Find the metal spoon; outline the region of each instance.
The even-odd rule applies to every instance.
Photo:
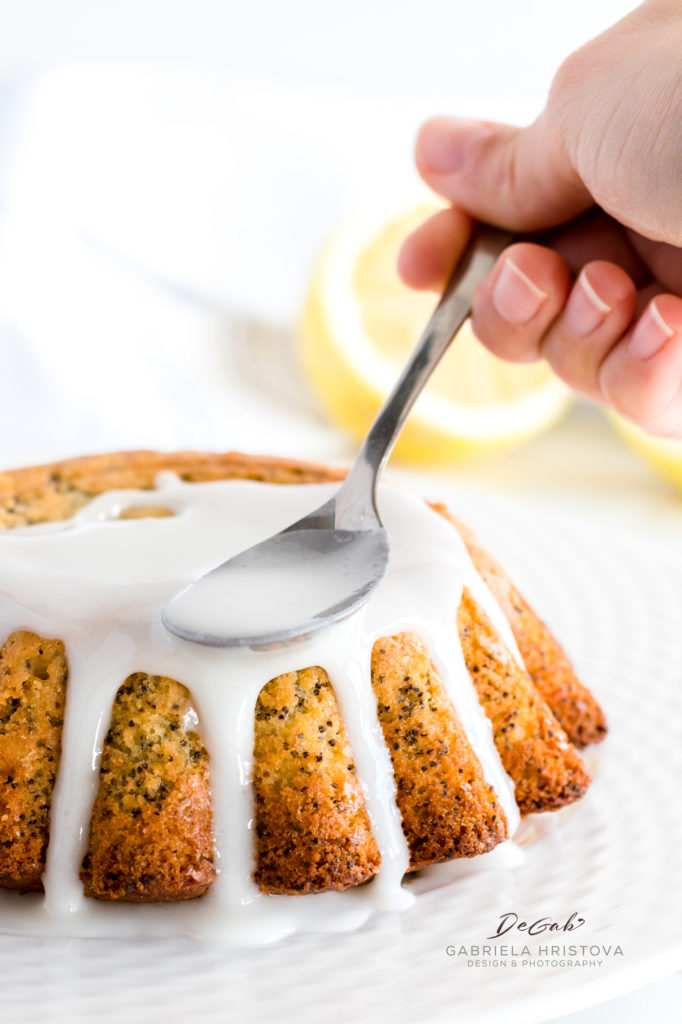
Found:
[[[376,508],[376,487],[378,479],[411,408],[456,333],[469,314],[475,287],[494,265],[500,253],[515,239],[508,233],[481,225],[469,244],[398,381],[377,416],[345,480],[333,498],[281,532],[222,563],[173,597],[161,613],[166,628],[181,637],[204,645],[272,649],[302,640],[319,630],[350,615],[368,600],[386,572],[389,559],[389,540]],[[234,610],[243,607],[248,591],[269,597],[274,616],[256,600],[259,616],[256,629],[239,622]],[[305,586],[294,602],[292,595],[292,580],[303,579]]]

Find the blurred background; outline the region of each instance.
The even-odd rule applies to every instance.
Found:
[[[6,466],[113,448],[156,447],[236,448],[335,460],[350,459],[370,413],[332,394],[348,361],[361,394],[385,391],[413,339],[406,333],[369,380],[357,381],[357,370],[368,363],[366,339],[339,325],[354,302],[352,282],[357,260],[391,218],[424,200],[411,162],[415,132],[424,117],[444,112],[527,123],[540,111],[555,69],[568,53],[633,8],[631,0],[578,0],[560,7],[533,0],[446,3],[441,0],[347,0],[341,12],[310,0],[231,2],[212,0],[135,0],[93,4],[84,0],[0,0],[0,348],[4,386],[0,414],[0,462]],[[600,413],[581,403],[561,420],[559,399],[550,399],[529,429],[517,431],[519,416],[502,417],[482,458],[476,445],[460,445],[461,424],[445,428],[455,441],[439,453],[429,438],[410,454],[419,467],[435,453],[445,457],[438,472],[461,483],[570,502],[593,498],[597,480],[616,517],[641,521],[641,507],[622,507],[623,486],[642,503],[674,501],[671,492],[619,442]],[[326,240],[349,219],[357,225],[351,249],[322,289],[328,300],[321,375],[311,375],[297,325]],[[411,317],[416,334],[432,300],[395,295],[395,280],[387,290],[391,311],[383,334]],[[488,368],[472,367],[467,378],[454,367],[460,390],[486,396]],[[401,225],[389,245],[379,248],[382,273],[390,269]],[[307,325],[308,364],[320,324]],[[518,433],[532,440],[510,448],[504,442]],[[443,401],[431,414],[450,422]]]
[[[372,404],[406,352],[410,338],[392,328],[425,319],[430,301],[399,295],[390,267],[403,213],[426,201],[411,164],[414,136],[421,120],[437,112],[527,123],[541,110],[553,74],[563,57],[636,6],[631,0],[574,0],[568,5],[532,0],[346,0],[342,5],[300,0],[119,0],[115,4],[85,0],[0,0],[0,464],[7,467],[114,448],[229,448],[333,460],[350,460],[369,411],[333,396],[342,379]],[[521,444],[506,445],[520,416],[498,417],[485,452],[467,442],[472,429],[444,380],[434,414],[445,426],[447,459],[432,466],[427,443],[413,446],[410,461],[394,468],[437,496],[443,486],[524,502],[680,546],[679,497],[672,485],[629,448],[598,409],[552,396]],[[575,1021],[672,1021],[681,983],[677,977],[604,1009],[579,1014]],[[467,384],[480,407],[497,401],[494,383],[474,355]],[[365,318],[377,286],[383,322],[374,338]],[[666,456],[669,475],[682,477],[678,448]]]

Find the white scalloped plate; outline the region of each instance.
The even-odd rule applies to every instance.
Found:
[[[46,941],[0,936],[2,1019],[12,1023],[53,1021],[146,1022],[188,1019],[245,1024],[316,1024],[329,1018],[370,1023],[439,1024],[456,1021],[532,1024],[614,997],[682,967],[682,820],[679,789],[682,776],[682,553],[669,555],[581,523],[530,514],[524,505],[467,498],[464,509],[560,635],[583,677],[606,705],[610,736],[589,759],[596,778],[585,800],[559,815],[525,821],[526,836],[539,831],[520,866],[470,874],[421,895],[413,909],[350,934],[300,937],[276,947],[240,952],[180,940],[100,941]],[[574,911],[587,922],[579,931],[529,939],[520,932],[497,941],[519,950],[519,956],[497,952],[506,965],[469,966],[467,955],[448,955],[447,947],[481,946],[507,911],[529,920],[546,916],[562,923]],[[583,957],[537,954],[539,945],[613,947],[609,955],[586,953],[585,960],[602,960],[601,966],[567,966],[565,961]],[[523,942],[530,946],[535,965],[524,965]]]

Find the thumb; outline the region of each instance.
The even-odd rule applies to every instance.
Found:
[[[421,176],[433,190],[477,219],[515,231],[536,231],[550,228],[571,219],[591,206],[594,201],[571,164],[560,142],[552,132],[544,112],[533,124],[525,128],[445,117],[432,118],[421,127],[416,144],[416,162]]]

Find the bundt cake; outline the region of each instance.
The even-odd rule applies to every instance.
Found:
[[[184,585],[234,553],[283,527],[325,500],[343,474],[325,467],[247,455],[137,452],[84,458],[0,474],[0,887],[42,895],[4,894],[0,928],[86,935],[183,932],[208,937],[235,934],[271,938],[315,924],[315,912],[361,920],[374,908],[400,907],[410,898],[401,884],[405,873],[442,861],[486,854],[511,836],[520,815],[559,808],[581,797],[591,781],[576,748],[601,739],[607,730],[599,704],[578,680],[560,646],[470,530],[445,510],[386,484],[378,501],[393,545],[389,573],[365,609],[303,644],[261,653],[206,647],[176,638],[161,625],[160,608]]]

